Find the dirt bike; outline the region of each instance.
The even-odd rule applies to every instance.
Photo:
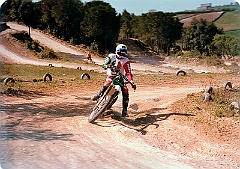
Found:
[[[123,90],[121,90],[125,84],[130,83],[134,89],[134,84],[128,80],[126,76],[121,73],[120,72],[119,70],[115,70],[116,74],[116,77],[113,79],[111,84],[106,90],[103,94],[98,100],[91,113],[89,117],[88,118],[88,122],[91,123],[92,123],[99,117],[107,110],[111,108],[113,104],[117,101],[119,93]]]

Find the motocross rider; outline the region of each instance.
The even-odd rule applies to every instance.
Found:
[[[117,68],[120,72],[120,73],[124,74],[133,85],[132,86],[135,91],[136,89],[136,85],[134,84],[132,75],[131,71],[130,62],[128,58],[127,57],[127,49],[126,45],[122,44],[119,44],[116,48],[116,54],[112,53],[107,56],[102,67],[103,68],[106,70],[107,68],[107,76],[106,80],[99,93],[98,93],[92,97],[92,100],[95,101],[99,99],[105,91],[107,88],[107,87],[111,85],[112,79],[116,76],[116,72],[111,69],[110,67],[113,66]],[[129,94],[128,89],[126,85],[124,85],[124,86],[122,89],[122,117],[129,117],[127,111],[129,100]]]

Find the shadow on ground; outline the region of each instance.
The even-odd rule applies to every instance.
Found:
[[[152,109],[137,113],[139,114],[137,115],[141,114],[141,117],[137,117],[125,118],[121,117],[121,113],[114,111],[109,112],[110,115],[111,113],[111,118],[119,122],[117,123],[128,128],[136,131],[139,132],[144,135],[148,132],[146,130],[150,125],[154,125],[157,129],[159,126],[160,125],[156,123],[167,119],[171,116],[196,116],[192,114],[170,113],[164,113],[163,115],[162,110],[168,109],[166,108],[154,108]],[[97,125],[105,127],[110,127],[117,124],[113,124],[113,122],[109,122],[108,125],[109,126],[104,126],[97,122],[96,123]]]
[[[30,139],[36,141],[53,140],[71,141],[70,137],[74,135],[72,134],[59,134],[55,133],[50,130],[31,130],[31,129],[23,131],[16,131],[14,128],[8,127],[12,125],[10,122],[10,124],[3,126],[1,126],[0,138],[6,139],[8,140],[13,139],[11,140]]]
[[[58,52],[59,54],[67,56],[72,59],[79,60],[87,59],[86,58],[86,56],[82,55],[78,55],[70,53],[62,52]]]
[[[57,133],[50,129],[39,129],[39,124],[46,123],[55,123],[53,122],[61,118],[67,117],[82,116],[88,116],[92,109],[94,103],[79,100],[79,102],[72,102],[53,104],[43,107],[41,103],[32,103],[12,104],[10,103],[1,105],[0,114],[1,118],[0,129],[1,127],[0,134],[0,138],[8,140],[27,139],[31,139],[36,141],[49,140],[56,140],[71,141],[70,137],[74,135],[67,133]]]
[[[42,92],[33,91],[29,91],[25,90],[15,89],[11,87],[8,87],[6,91],[0,93],[0,95],[6,95],[10,97],[15,97],[22,98],[28,100],[30,100],[34,98],[37,98],[45,96],[51,96],[49,95],[48,95]]]

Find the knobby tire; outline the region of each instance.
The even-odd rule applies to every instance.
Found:
[[[100,101],[99,99],[100,103],[97,103],[96,107],[94,107],[94,108],[88,119],[89,123],[93,123],[107,108],[111,102],[112,98],[111,96],[107,95],[105,96]]]

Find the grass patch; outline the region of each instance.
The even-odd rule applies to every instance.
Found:
[[[45,92],[49,92],[69,90],[74,90],[80,88],[86,88],[86,90],[91,90],[91,88],[88,89],[88,86],[101,86],[105,78],[105,74],[101,74],[84,70],[57,67],[39,66],[26,65],[14,64],[2,64],[1,67],[1,71],[0,78],[1,82],[0,87],[2,93],[6,92],[10,87],[13,90],[34,91]],[[43,82],[43,76],[47,73],[51,74],[53,79],[51,82],[47,81],[48,82]],[[15,80],[14,84],[10,83],[6,85],[3,84],[4,78],[11,77]],[[82,73],[88,73],[92,79],[88,80],[87,78],[81,79]]]
[[[240,43],[240,29],[238,29],[234,30],[226,31],[225,33],[228,35],[238,38],[238,39]]]

